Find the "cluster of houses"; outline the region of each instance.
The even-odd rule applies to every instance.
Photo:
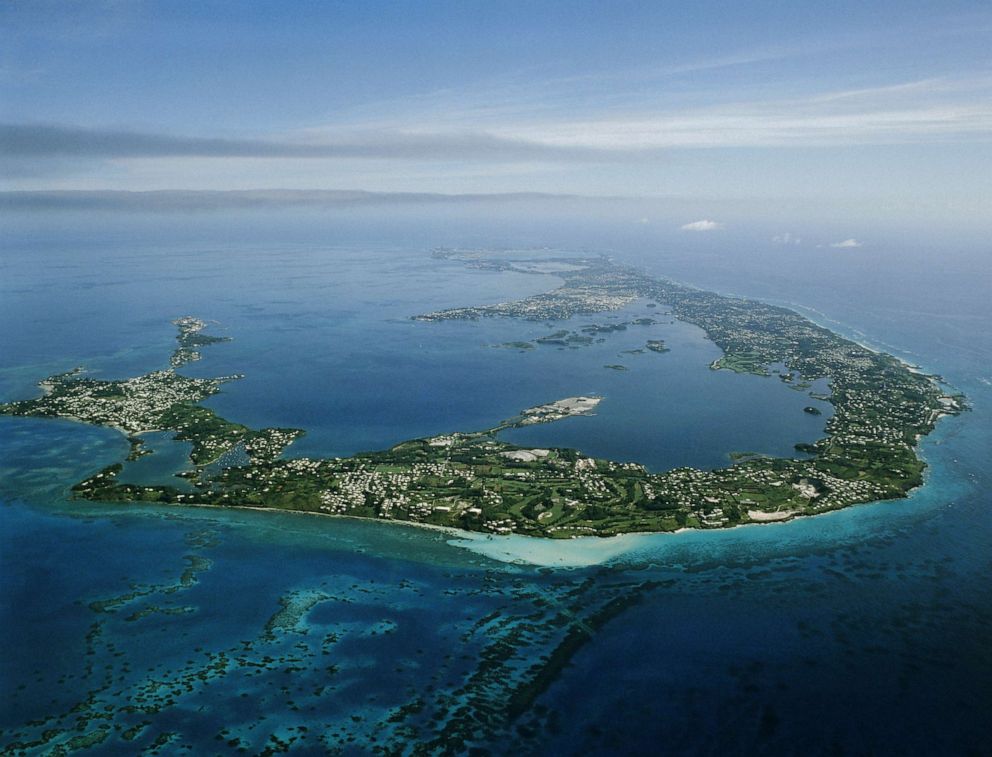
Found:
[[[36,399],[12,403],[3,407],[3,411],[11,414],[60,416],[73,418],[89,423],[116,427],[128,433],[134,433],[156,429],[162,415],[177,403],[197,402],[217,392],[221,383],[234,378],[202,379],[182,376],[171,370],[163,370],[121,381],[103,381],[79,378],[77,372],[53,377],[41,383],[46,395]]]

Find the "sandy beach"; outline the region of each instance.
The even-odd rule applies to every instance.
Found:
[[[759,522],[769,522],[782,521],[790,519],[796,515],[796,511],[790,511],[768,512],[753,510],[748,510],[748,516],[752,521]]]

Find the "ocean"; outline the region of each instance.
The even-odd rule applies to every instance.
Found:
[[[554,275],[480,270],[430,256],[432,246],[538,247],[604,253],[678,281],[791,306],[825,326],[934,372],[968,397],[972,411],[943,421],[922,446],[928,481],[907,500],[874,504],[787,523],[714,531],[561,542],[455,534],[400,525],[265,512],[84,503],[68,499],[71,484],[127,453],[120,433],[61,421],[0,417],[0,687],[0,747],[34,753],[88,748],[92,754],[412,751],[581,754],[988,753],[985,718],[992,704],[991,472],[992,318],[988,264],[983,253],[892,242],[852,251],[711,242],[701,245],[629,230],[441,223],[383,226],[274,213],[271,218],[73,221],[9,234],[0,251],[0,401],[35,396],[40,378],[81,365],[98,378],[121,378],[165,367],[173,345],[175,316],[196,315],[233,341],[205,347],[203,360],[182,370],[197,376],[246,374],[206,403],[233,421],[307,429],[289,456],[340,456],[442,432],[487,428],[529,406],[577,394],[603,395],[597,414],[506,434],[518,444],[565,446],[662,470],[683,465],[721,467],[738,450],[788,456],[796,442],[816,440],[827,418],[802,412],[810,398],[776,380],[708,370],[719,352],[699,331],[637,301],[623,312],[573,318],[568,328],[654,317],[578,350],[546,345],[523,351],[504,345],[548,335],[564,325],[506,320],[418,322],[409,317],[439,308],[504,301],[553,288]],[[136,481],[168,477],[183,455],[159,438],[160,451],[130,471]],[[663,339],[671,353],[634,353],[648,339]]]

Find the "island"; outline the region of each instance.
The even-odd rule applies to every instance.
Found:
[[[131,441],[131,458],[141,454],[142,433],[163,430],[190,444],[191,469],[180,473],[182,486],[129,484],[119,478],[127,460],[111,465],[73,486],[74,496],[91,500],[266,508],[424,524],[480,532],[554,538],[728,527],[746,523],[775,522],[875,501],[902,498],[923,482],[924,465],[915,448],[941,417],[966,410],[964,397],[946,391],[941,379],[833,333],[791,310],[749,299],[725,296],[664,280],[603,257],[563,257],[541,262],[502,261],[483,252],[445,249],[434,254],[488,270],[552,270],[564,283],[557,289],[518,301],[445,310],[413,316],[422,321],[507,317],[556,322],[582,315],[615,311],[637,301],[663,307],[679,320],[699,326],[724,353],[710,368],[769,376],[776,365],[803,389],[823,379],[830,395],[816,396],[834,406],[822,440],[797,446],[797,458],[742,455],[716,471],[682,467],[656,474],[636,462],[599,459],[568,448],[529,449],[499,439],[502,430],[594,413],[603,397],[574,397],[552,400],[486,429],[406,441],[386,450],[330,459],[286,456],[287,449],[304,431],[290,428],[254,429],[220,417],[201,402],[241,376],[207,379],[186,377],[177,371],[200,356],[200,349],[227,338],[206,335],[206,322],[189,316],[176,319],[177,345],[167,368],[126,380],[104,381],[87,377],[82,368],[41,381],[42,397],[0,405],[0,414],[62,418],[118,429]],[[580,335],[602,334],[653,320],[579,328]],[[581,344],[572,329],[557,329],[545,343]],[[646,347],[655,352],[668,351],[663,342],[652,341]]]

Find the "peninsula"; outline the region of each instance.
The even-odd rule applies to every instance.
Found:
[[[569,397],[531,408],[491,428],[407,441],[383,451],[332,459],[288,458],[282,453],[304,431],[290,428],[253,429],[221,417],[200,403],[240,375],[200,380],[176,372],[200,356],[201,348],[226,339],[205,334],[207,323],[189,316],[177,319],[177,345],[167,368],[126,380],[104,381],[88,378],[81,369],[42,380],[42,397],[0,405],[0,414],[62,418],[119,429],[132,442],[130,460],[143,453],[141,435],[149,431],[172,431],[176,439],[190,442],[192,469],[181,473],[183,486],[132,484],[119,479],[126,460],[110,466],[72,487],[75,496],[95,500],[271,508],[438,525],[473,531],[557,538],[728,526],[785,520],[873,501],[904,497],[921,483],[925,465],[915,452],[919,439],[932,431],[939,418],[966,409],[962,396],[945,393],[940,379],[844,338],[787,309],[752,300],[725,296],[659,279],[601,257],[557,257],[549,261],[504,261],[484,252],[440,250],[433,254],[491,270],[541,270],[549,264],[564,283],[556,290],[513,302],[436,311],[414,317],[426,321],[507,317],[563,322],[576,315],[615,311],[639,299],[669,310],[673,317],[699,326],[724,353],[711,367],[768,376],[771,366],[784,366],[782,378],[802,388],[821,378],[828,382],[833,411],[821,440],[801,447],[803,458],[744,457],[717,471],[682,468],[653,474],[637,463],[591,458],[574,449],[526,449],[504,442],[497,435],[501,430],[595,412],[601,397]],[[554,343],[581,344],[584,336],[628,326],[620,324],[554,333]],[[652,341],[646,347],[658,353],[669,350],[662,341]]]

